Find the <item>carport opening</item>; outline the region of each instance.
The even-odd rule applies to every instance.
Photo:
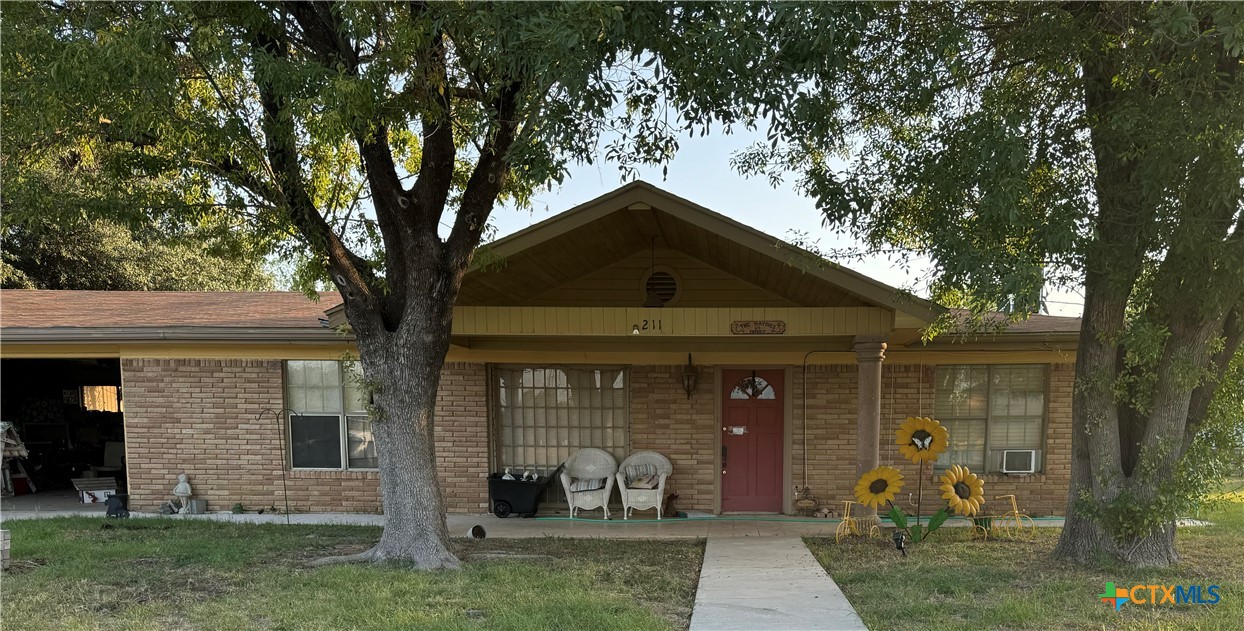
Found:
[[[5,458],[5,508],[11,510],[69,510],[82,508],[82,495],[76,487],[97,487],[85,503],[102,507],[110,486],[119,494],[125,494],[126,480],[123,411],[124,407],[119,359],[5,359],[0,361],[0,419],[13,425],[29,453],[26,458]]]

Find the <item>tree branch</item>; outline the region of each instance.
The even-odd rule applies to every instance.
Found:
[[[1212,373],[1209,381],[1198,386],[1192,393],[1184,436],[1184,448],[1186,452],[1207,416],[1219,384],[1225,376],[1233,359],[1244,341],[1244,301],[1234,307],[1226,317],[1223,328],[1224,346],[1212,356],[1209,367]]]
[[[356,301],[378,309],[377,293],[380,284],[371,271],[367,261],[350,250],[317,209],[304,181],[298,152],[295,127],[289,112],[285,110],[288,101],[264,76],[264,72],[256,72],[256,82],[263,111],[262,127],[266,142],[266,152],[274,177],[275,187],[291,221],[313,248],[327,257],[334,282],[342,292],[347,301]],[[273,61],[288,58],[288,47],[276,36],[261,30],[252,34],[252,44],[256,52],[262,51]]]
[[[443,34],[438,31],[433,36],[427,48],[425,66],[430,83],[437,85],[421,84],[413,89],[424,89],[425,97],[430,106],[424,108],[419,118],[422,130],[423,148],[418,176],[411,192],[416,201],[422,224],[433,226],[439,221],[447,201],[452,182],[457,150],[452,132],[452,110],[445,55],[446,51]]]
[[[505,86],[493,105],[498,127],[490,134],[469,180],[453,227],[447,242],[447,261],[450,269],[461,275],[469,263],[472,254],[479,243],[482,232],[502,187],[509,167],[508,154],[516,137],[518,127],[517,112],[521,83],[516,81]]]

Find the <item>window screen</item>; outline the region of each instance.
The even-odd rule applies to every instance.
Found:
[[[291,418],[291,455],[293,466],[300,468],[341,468],[341,448],[338,416],[297,415]]]
[[[603,369],[555,367],[495,367],[493,371],[498,421],[500,466],[519,472],[529,468],[542,474],[550,472],[577,450],[588,447],[600,448],[611,453],[620,461],[626,456],[629,444],[629,396],[627,371],[621,368]]]
[[[1043,446],[1047,380],[1047,367],[1043,365],[1021,365],[1017,366],[938,366],[936,376],[935,414],[950,433],[950,447],[939,458],[938,465],[962,464],[971,468],[992,472],[1000,471],[1003,451],[1010,449],[1036,449],[1039,468]]]

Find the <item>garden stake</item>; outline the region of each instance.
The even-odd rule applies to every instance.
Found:
[[[922,459],[920,463],[920,472],[918,482],[917,505],[916,520],[917,532],[920,533],[920,524],[922,505],[922,495],[925,463]]]

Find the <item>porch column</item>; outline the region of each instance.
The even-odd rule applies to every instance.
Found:
[[[881,378],[882,363],[886,346],[886,337],[855,337],[854,347],[858,369],[857,461],[857,477],[878,466],[879,457]],[[876,510],[861,508],[861,516],[875,516]]]

